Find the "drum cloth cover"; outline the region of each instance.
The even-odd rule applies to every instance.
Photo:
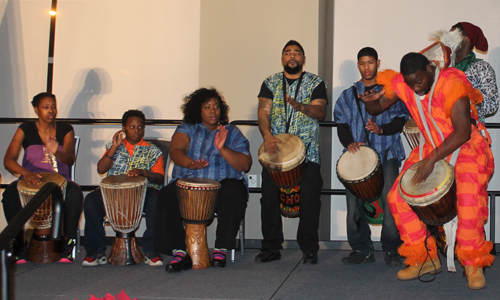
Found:
[[[28,203],[39,190],[41,188],[48,182],[53,182],[60,186],[63,194],[63,198],[65,198],[66,188],[67,183],[64,177],[56,173],[41,172],[36,174],[38,174],[42,176],[40,184],[32,184],[27,182],[24,178],[20,180],[17,186],[19,194],[23,207]],[[51,228],[52,216],[52,199],[51,195],[37,210],[29,220],[29,224],[33,227],[37,229],[44,229]]]

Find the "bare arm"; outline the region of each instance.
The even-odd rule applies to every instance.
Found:
[[[411,181],[414,186],[425,181],[432,172],[434,167],[435,162],[451,154],[469,140],[471,135],[470,110],[470,102],[468,97],[463,97],[456,101],[451,110],[451,119],[454,130],[434,151],[429,154],[419,163],[417,171]]]
[[[225,142],[227,137],[228,132],[225,126],[221,126],[220,130],[216,134],[214,141],[215,145],[221,154],[232,167],[238,171],[248,172],[252,164],[252,159],[251,155],[235,151],[225,146]]]
[[[178,132],[173,135],[170,147],[169,154],[173,162],[177,165],[184,168],[197,169],[201,169],[206,167],[210,164],[204,160],[200,160],[196,161],[187,155],[189,149],[190,139],[188,135],[182,132]]]
[[[39,184],[41,176],[34,173],[23,167],[17,162],[21,147],[25,137],[24,133],[19,127],[14,135],[14,136],[8,148],[4,157],[4,165],[7,170],[12,173],[16,174],[20,174],[29,182],[33,184]]]
[[[393,95],[393,98],[390,98],[385,95],[385,90],[382,90],[376,93],[374,90],[370,90],[358,96],[365,104],[366,111],[370,114],[374,116],[380,114],[400,99],[397,95]]]
[[[281,143],[281,141],[273,136],[271,132],[270,118],[271,114],[272,106],[272,100],[267,98],[259,97],[258,116],[258,126],[264,140],[264,145],[265,151],[268,151],[270,153],[275,153],[279,152],[278,143]]]
[[[315,119],[319,121],[323,121],[326,115],[326,111],[327,101],[326,99],[316,99],[312,101],[309,105],[298,102],[287,94],[286,97],[286,101],[296,110],[301,112],[305,114],[309,117]]]
[[[143,176],[145,177],[151,182],[158,184],[163,184],[164,182],[164,175],[150,171],[151,170],[137,169],[133,169],[128,171],[127,175],[131,177],[139,176]]]
[[[75,135],[73,130],[65,134],[63,145],[63,151],[59,150],[57,141],[56,141],[55,137],[49,137],[48,141],[45,144],[47,148],[57,158],[69,166],[73,165],[75,161]]]
[[[114,162],[113,158],[116,152],[116,151],[122,142],[123,138],[121,134],[124,130],[119,130],[114,134],[113,139],[113,143],[109,150],[107,151],[106,155],[102,157],[99,161],[97,165],[97,169],[99,174],[103,174],[107,172],[112,166]]]

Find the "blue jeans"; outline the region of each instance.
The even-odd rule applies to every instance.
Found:
[[[106,247],[104,240],[105,234],[103,223],[106,213],[102,196],[100,189],[96,189],[85,197],[84,205],[85,225],[85,250],[88,256],[101,249],[105,249]],[[154,247],[154,228],[156,204],[158,190],[148,186],[147,189],[143,211],[146,212],[146,226],[147,228],[143,235],[142,240],[143,251],[146,253],[153,251]]]
[[[358,198],[346,189],[347,207],[347,234],[349,244],[353,250],[359,251],[367,255],[373,253],[373,243],[371,240],[371,232],[364,209],[364,200]],[[386,252],[397,252],[397,250],[402,243],[394,219],[390,212],[387,202],[387,195],[399,174],[399,161],[396,157],[387,161],[383,165],[384,185],[381,196],[384,210],[384,214],[381,237],[382,249]]]

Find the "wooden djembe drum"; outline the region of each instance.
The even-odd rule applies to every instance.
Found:
[[[144,261],[144,257],[136,241],[135,232],[139,225],[141,220],[147,188],[147,180],[144,176],[131,177],[124,175],[117,175],[115,176],[109,176],[102,180],[100,187],[105,207],[107,217],[116,233],[116,236],[108,260],[109,263],[115,265],[133,265]]]
[[[187,251],[191,258],[193,265],[193,269],[203,269],[210,267],[210,256],[207,243],[206,234],[206,229],[207,225],[214,217],[215,209],[221,186],[220,181],[202,178],[183,178],[176,181],[177,192],[180,210],[181,215],[184,221],[186,233],[186,240]]]
[[[27,252],[28,260],[35,263],[50,263],[59,260],[60,256],[60,253],[55,241],[51,240],[50,236],[52,217],[52,198],[50,195],[45,202],[38,208],[29,221],[29,223],[34,229]],[[60,186],[64,199],[66,192],[67,181],[62,176],[56,173],[41,172],[37,174],[42,175],[41,183],[36,185],[28,183],[25,179],[21,179],[17,186],[23,208],[28,203],[39,190],[42,187],[49,182],[53,182]]]

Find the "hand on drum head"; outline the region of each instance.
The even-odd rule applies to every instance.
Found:
[[[271,136],[267,138],[264,138],[264,151],[265,151],[271,154],[275,154],[279,152],[280,152],[280,147],[279,149],[278,144],[282,144],[283,142],[279,139],[274,136]]]
[[[134,168],[134,169],[128,171],[127,174],[128,176],[132,177],[141,176],[145,176],[145,170],[141,169]]]
[[[28,183],[37,185],[41,183],[41,180],[42,176],[36,173],[34,173],[30,171],[26,171],[26,172],[21,175],[23,175],[23,179],[25,179]]]
[[[305,105],[297,101],[293,98],[290,97],[289,94],[286,94],[286,102],[287,102],[292,106],[294,110],[298,111],[302,111],[302,106]]]
[[[377,123],[372,121],[369,118],[365,128],[375,134],[380,135],[382,132],[381,128],[379,127]]]
[[[188,168],[191,169],[202,169],[208,166],[209,164],[209,162],[204,160],[200,160],[194,161],[194,160],[189,164]]]
[[[347,149],[350,153],[354,154],[358,151],[360,146],[364,146],[366,144],[364,143],[356,142],[352,142],[347,148]]]
[[[419,165],[413,165],[413,166],[409,168],[413,170],[417,169],[413,177],[410,182],[413,186],[418,185],[421,183],[425,182],[429,175],[433,172],[434,168],[434,163],[433,161],[428,159],[424,159],[417,164]]]
[[[214,140],[214,144],[217,149],[220,150],[224,147],[228,132],[225,126],[223,125],[224,126],[220,126],[219,130],[216,134]]]
[[[49,136],[46,142],[44,142],[45,145],[48,151],[54,155],[57,151],[59,146],[59,144],[57,141],[55,136]]]

